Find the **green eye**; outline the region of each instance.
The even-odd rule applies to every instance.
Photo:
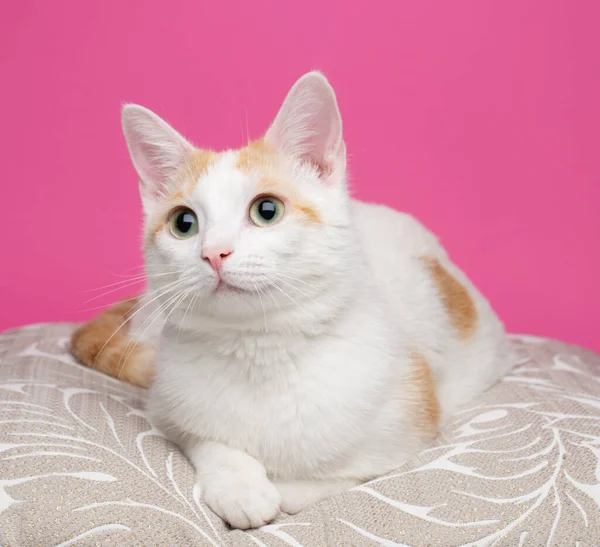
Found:
[[[250,219],[256,226],[263,227],[275,224],[281,219],[284,213],[285,209],[283,202],[277,198],[272,196],[265,196],[257,199],[251,204],[249,213]]]
[[[179,208],[172,212],[169,219],[169,229],[171,234],[178,239],[186,239],[198,233],[198,220],[196,215],[190,208]]]

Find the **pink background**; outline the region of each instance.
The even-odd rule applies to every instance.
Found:
[[[136,292],[132,287],[86,303],[95,288],[122,280],[140,265],[139,238],[140,214],[136,179],[120,132],[119,111],[122,101],[137,102],[156,110],[199,145],[236,146],[264,131],[292,82],[308,69],[321,68],[336,87],[344,117],[353,184],[359,197],[383,202],[416,215],[439,235],[453,256],[485,292],[511,330],[561,338],[600,350],[600,213],[599,129],[600,125],[600,3],[595,0],[402,1],[374,2],[310,0],[297,1],[141,1],[22,0],[2,3],[0,10],[0,148],[2,161],[0,291],[0,329],[30,322],[85,319],[110,300]]]

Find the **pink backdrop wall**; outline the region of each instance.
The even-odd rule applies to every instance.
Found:
[[[598,163],[600,115],[600,3],[594,0],[403,1],[373,2],[306,0],[300,2],[264,1],[67,1],[23,0],[3,3],[0,13],[0,133],[1,181],[0,329],[30,322],[85,319],[110,300],[134,292],[132,287],[87,303],[94,288],[118,281],[140,264],[137,183],[120,133],[119,108],[123,101],[138,102],[158,111],[199,145],[235,146],[265,130],[290,84],[305,71],[320,67],[336,86],[343,113],[353,181],[358,196],[412,212],[438,233],[456,260],[489,297],[512,331],[544,334],[600,349],[600,242],[600,168]]]

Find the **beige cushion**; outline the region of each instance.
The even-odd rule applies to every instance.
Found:
[[[179,450],[150,428],[143,411],[145,392],[78,365],[67,351],[72,325],[36,325],[0,335],[0,544],[4,546],[47,545],[217,545],[316,546],[407,545],[415,547],[461,545],[600,545],[600,356],[572,346],[536,338],[514,337],[520,362],[504,380],[468,406],[450,424],[434,446],[390,475],[310,507],[303,512],[251,533],[230,530],[200,502],[192,468]]]

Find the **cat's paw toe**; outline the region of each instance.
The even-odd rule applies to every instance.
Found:
[[[265,478],[260,481],[253,481],[245,479],[231,481],[227,484],[222,484],[217,488],[210,488],[205,491],[204,498],[209,507],[219,516],[234,528],[243,529],[257,528],[267,524],[276,518],[280,511],[281,497],[278,491],[269,480]]]
[[[289,515],[294,515],[300,513],[307,505],[302,501],[297,500],[292,498],[284,498],[281,507],[281,511]]]
[[[303,486],[303,484],[298,482],[290,482],[286,483],[277,483],[276,486],[280,493],[282,498],[281,505],[281,511],[289,515],[294,515],[300,512],[314,500]]]

